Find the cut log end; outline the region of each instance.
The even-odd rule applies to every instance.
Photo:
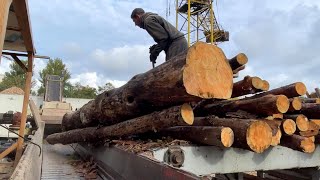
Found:
[[[221,141],[225,148],[226,147],[231,147],[232,143],[233,145],[234,139],[234,134],[231,128],[227,127],[224,127],[221,131]]]
[[[284,133],[288,134],[286,135],[290,135],[294,134],[295,130],[296,132],[296,123],[291,119],[287,119],[282,122],[282,126]]]
[[[270,127],[266,122],[261,121],[257,121],[253,123],[252,123],[247,130],[246,137],[248,146],[249,146],[254,152],[261,153],[267,149],[271,144],[272,138],[272,131]]]
[[[301,131],[307,131],[309,127],[309,122],[307,118],[308,117],[306,117],[303,115],[298,115],[296,119],[296,124],[297,128]]]
[[[252,86],[257,89],[262,89],[263,85],[263,80],[262,82],[261,78],[257,77],[252,77]]]
[[[248,61],[248,60],[247,56],[243,53],[239,53],[236,57],[237,62],[241,65],[245,65]]]
[[[226,99],[230,98],[232,93],[233,79],[233,74],[230,66],[223,52],[219,47],[201,42],[198,42],[191,47],[190,47],[188,52],[186,61],[186,65],[183,71],[183,83],[188,94],[196,96],[203,98],[209,98]]]
[[[270,85],[268,81],[264,80],[262,80],[262,85],[261,90],[266,91],[268,91],[270,87]]]
[[[280,113],[286,113],[288,110],[290,105],[289,101],[287,97],[283,95],[279,95],[278,97],[277,95],[276,105]]]
[[[303,85],[305,84],[301,82],[297,82],[295,85],[296,92],[301,96],[305,94],[306,94],[306,92],[307,90],[305,85]]]
[[[281,129],[278,129],[276,135],[272,136],[271,146],[276,146],[280,144],[280,142],[282,135]]]
[[[315,142],[315,136],[310,136],[312,137],[306,137],[309,139],[313,142]]]
[[[305,138],[305,139],[301,141],[301,146],[300,146],[303,152],[307,153],[311,153],[315,151],[315,143],[311,140],[313,139],[307,138]]]
[[[194,121],[194,114],[192,108],[189,104],[186,103],[182,105],[181,110],[181,115],[183,119],[188,125],[192,125]]]
[[[300,98],[296,97],[294,98],[293,99],[291,103],[292,108],[296,111],[300,110],[302,107],[302,103]]]

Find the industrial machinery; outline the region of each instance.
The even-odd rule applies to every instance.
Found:
[[[63,115],[67,113],[72,111],[72,108],[70,103],[63,102],[62,98],[63,96],[63,77],[56,75],[47,75],[45,83],[45,89],[44,100],[40,110],[41,119],[46,123],[46,130],[45,128],[46,133],[50,134],[52,133],[61,131],[60,128],[61,123]]]
[[[189,46],[198,41],[204,41],[208,43],[215,44],[219,42],[229,41],[229,31],[224,31],[218,23],[217,19],[214,12],[213,5],[214,0],[176,0],[176,28],[181,31],[187,34],[187,38]],[[179,17],[181,17],[183,22],[179,22]]]

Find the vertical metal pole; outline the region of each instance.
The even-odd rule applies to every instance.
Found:
[[[190,27],[191,23],[190,25],[191,10],[191,0],[188,0],[188,47],[190,47]]]
[[[23,137],[24,137],[26,121],[27,119],[27,112],[29,100],[31,86],[31,82],[33,69],[33,61],[34,57],[33,53],[28,53],[28,71],[26,75],[25,87],[24,91],[24,95],[22,111],[21,122],[19,131],[19,135]],[[16,167],[22,155],[24,138],[19,137],[17,143],[18,143],[17,148],[17,150],[15,158],[14,167]]]
[[[7,26],[8,17],[9,13],[9,8],[12,2],[12,0],[1,0],[0,3],[0,64],[1,62],[1,57],[4,43],[6,30]]]
[[[176,0],[176,29],[178,29],[178,12],[179,14],[178,7],[179,9],[178,4],[178,0]]]
[[[213,43],[213,28],[214,30],[213,25],[213,1],[211,1],[210,8],[210,21],[211,27],[210,25],[211,32],[210,30],[211,35],[210,36],[210,41],[212,45]]]

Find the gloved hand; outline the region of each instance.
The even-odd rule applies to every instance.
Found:
[[[150,61],[154,63],[155,63],[158,56],[162,50],[161,46],[157,44],[154,45],[149,48],[150,57]]]

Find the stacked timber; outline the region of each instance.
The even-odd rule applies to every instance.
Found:
[[[186,51],[155,68],[142,74],[136,75],[122,87],[104,92],[78,110],[63,117],[62,126],[63,132],[49,135],[46,140],[52,144],[60,143],[67,144],[81,142],[94,143],[133,137],[156,138],[167,136],[197,144],[228,148],[232,147],[244,149],[258,153],[262,153],[270,147],[280,145],[295,150],[311,154],[315,149],[315,144],[320,143],[319,129],[320,121],[320,105],[317,98],[302,98],[306,93],[306,87],[301,81],[269,90],[270,86],[267,81],[255,76],[246,76],[241,80],[233,83],[233,76],[244,69],[248,59],[246,55],[242,53],[228,60],[221,49],[215,46],[198,42]]]

